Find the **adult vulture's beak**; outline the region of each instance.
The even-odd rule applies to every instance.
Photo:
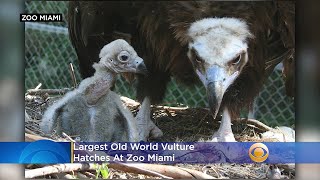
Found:
[[[210,109],[214,118],[216,118],[217,115],[219,111],[223,97],[227,89],[234,81],[239,74],[239,70],[235,72],[230,75],[226,70],[224,67],[216,66],[218,65],[214,65],[207,69],[206,74],[206,86],[209,104]]]

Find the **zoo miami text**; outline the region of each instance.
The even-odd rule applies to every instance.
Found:
[[[63,22],[62,14],[20,14],[20,22]]]

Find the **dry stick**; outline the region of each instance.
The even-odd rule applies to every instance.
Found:
[[[35,89],[38,90],[42,85],[42,83],[39,83],[36,87]]]
[[[74,88],[77,88],[77,82],[74,69],[73,66],[73,65],[71,62],[69,65],[71,76],[74,86]]]
[[[157,164],[133,163],[135,164],[130,163],[132,164],[124,164],[127,166],[129,165],[130,167],[139,168],[147,170],[151,170],[161,174],[164,174],[173,178],[181,178],[188,179],[192,178],[201,179],[215,179],[215,177],[211,176],[196,170],[189,169],[172,166]],[[115,163],[114,163],[107,165],[111,168],[122,170],[123,170],[124,167],[120,169],[117,165],[119,165]],[[135,173],[139,173],[140,172],[132,171],[134,169],[126,169],[126,171]],[[147,174],[145,175],[149,175],[151,174]]]
[[[25,133],[25,141],[27,142],[31,142],[39,140],[50,140],[52,139],[42,137],[37,135],[33,135],[28,133]]]
[[[70,141],[74,143],[77,141],[74,140],[68,135],[64,132],[62,132],[62,135]]]
[[[72,175],[67,173],[58,173],[60,174],[56,174],[56,179],[74,179],[76,178]]]
[[[214,167],[209,167],[211,166],[207,167],[209,166],[204,166],[202,169],[202,170],[206,175],[207,173],[206,172],[211,169],[212,170],[213,170],[218,177],[216,178],[221,179],[219,178],[224,177],[219,173],[218,172]]]
[[[154,164],[130,164],[116,163],[112,163],[108,165],[108,167],[128,172],[143,174],[152,176],[156,176],[168,179],[177,178],[186,178],[207,179],[215,179],[214,177],[195,170],[177,167],[164,165]],[[46,175],[60,173],[65,173],[73,171],[96,170],[96,165],[92,163],[69,163],[65,164],[60,164],[48,166],[43,167],[38,169],[26,170],[25,174],[25,178],[33,178]],[[164,173],[168,175],[168,176],[163,175],[159,173]]]
[[[38,135],[36,133],[26,128],[25,127],[25,132],[32,135]]]
[[[89,179],[88,176],[85,175],[85,174],[78,172],[76,174],[78,178],[83,179]]]
[[[71,172],[67,173],[61,173],[56,175],[60,178],[58,179],[76,179],[78,178],[83,179],[87,179],[89,178],[85,175],[79,172]]]
[[[62,95],[74,89],[70,88],[64,88],[62,89],[31,89],[27,90],[27,94],[32,95],[39,95],[46,94],[46,93],[50,95]]]
[[[257,120],[253,119],[250,119],[242,118],[240,119],[232,122],[235,123],[244,123],[256,126],[258,128],[264,131],[269,131],[274,129]]]
[[[172,110],[176,111],[185,110],[189,109],[189,107],[177,107],[163,106],[152,106],[154,105],[150,106],[156,109]]]
[[[161,177],[167,179],[172,179],[172,176],[162,175],[167,173],[164,171],[160,171],[157,169],[149,168],[145,166],[135,166],[139,164],[127,164],[116,162],[118,163],[112,163],[108,164],[108,167],[111,168],[119,170],[126,172],[129,172],[138,174],[142,174],[146,175],[153,176]],[[149,165],[151,164],[147,164],[145,165]]]
[[[58,164],[30,170],[26,170],[25,173],[25,178],[33,178],[52,174],[65,173],[73,171],[83,171],[96,170],[96,164],[90,163],[68,163],[64,164]],[[130,167],[129,169],[127,165],[121,164],[116,165],[114,164],[110,164],[109,167],[112,168],[125,171],[126,170],[136,173],[142,173],[148,175],[157,176],[169,179],[173,179],[170,177],[166,176],[147,170],[143,170],[137,167]]]
[[[84,175],[91,178],[96,179],[96,176],[93,174],[89,172],[83,172]]]
[[[73,171],[95,170],[96,170],[96,165],[91,163],[91,164],[86,163],[80,164],[82,163],[68,163],[66,164],[59,164],[55,165],[47,166],[40,168],[30,170],[26,170],[25,173],[25,178],[33,178],[46,175],[58,173],[65,173]]]

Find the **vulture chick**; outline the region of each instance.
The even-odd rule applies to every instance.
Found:
[[[137,141],[146,140],[149,136],[149,131],[155,139],[163,134],[153,123],[150,118],[150,114],[143,112],[148,104],[147,100],[142,103],[141,108],[135,119],[130,111],[123,105],[118,95],[110,90],[115,80],[118,73],[140,73],[145,74],[147,71],[143,61],[126,41],[119,39],[108,44],[103,47],[99,55],[100,61],[92,66],[96,71],[93,76],[85,79],[81,82],[78,88],[68,93],[61,99],[48,108],[44,114],[40,127],[46,133],[50,133],[56,124],[58,133],[65,132],[70,135],[75,136],[80,136],[81,141]]]
[[[222,116],[220,128],[213,136],[213,141],[235,141],[231,126],[231,121],[239,117],[241,110],[250,108],[255,97],[259,92],[265,80],[277,64],[291,55],[293,46],[288,46],[292,40],[292,36],[285,32],[295,27],[290,23],[286,22],[282,13],[288,6],[295,7],[294,1],[284,1],[280,4],[276,1],[257,1],[235,2],[211,1],[137,2],[73,2],[69,3],[69,34],[78,56],[82,76],[86,77],[92,74],[92,70],[89,65],[98,60],[94,53],[103,43],[111,41],[120,35],[127,38],[144,60],[149,72],[149,76],[139,78],[137,89],[138,100],[149,99],[151,104],[155,104],[161,102],[165,94],[167,84],[172,76],[179,82],[190,85],[200,82],[206,87],[209,105],[214,119],[222,112]],[[290,16],[289,19],[294,20],[294,12],[285,14]]]

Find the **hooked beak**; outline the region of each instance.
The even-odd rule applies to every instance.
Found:
[[[209,104],[210,109],[214,118],[215,119],[219,111],[223,97],[227,89],[234,81],[239,74],[239,70],[230,75],[227,72],[224,68],[219,66],[213,65],[213,66],[209,68],[206,72],[206,85]]]
[[[148,71],[145,64],[144,63],[143,59],[139,57],[135,60],[136,68],[136,73],[144,75],[147,75],[148,73]]]

